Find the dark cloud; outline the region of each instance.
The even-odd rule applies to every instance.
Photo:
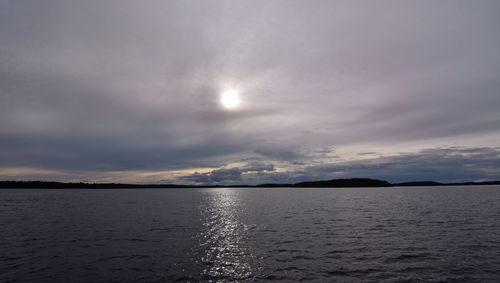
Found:
[[[401,152],[411,143],[420,145],[412,150],[425,147],[437,148],[457,144],[474,148],[495,146],[500,136],[500,95],[500,39],[497,35],[500,24],[500,3],[495,1],[379,1],[372,3],[361,1],[274,1],[270,2],[240,1],[153,1],[145,5],[135,1],[7,1],[0,2],[0,168],[29,168],[50,169],[88,179],[98,172],[149,170],[154,171],[196,168],[217,168],[250,158],[279,167],[281,171],[231,175],[238,180],[238,176],[294,180],[308,177],[312,171],[299,171],[308,166],[321,166],[342,160],[342,150],[351,152],[362,147],[361,152]],[[226,111],[219,106],[219,93],[226,88],[240,89],[243,100],[240,110]]]
[[[431,180],[449,182],[458,182],[472,180],[496,180],[500,178],[500,148],[468,148],[453,147],[447,148],[428,149],[412,153],[402,153],[394,155],[351,161],[333,163],[307,167],[305,171],[308,173],[310,179],[313,180],[318,178],[323,179],[343,177],[357,177],[361,176],[365,177],[385,179],[392,182],[397,182],[421,180]]]
[[[222,168],[217,169],[211,171],[207,173],[200,173],[196,172],[189,176],[179,178],[179,180],[184,182],[184,183],[201,184],[217,185],[218,184],[236,184],[249,183],[250,179],[258,179],[265,172],[272,172],[276,169],[273,164],[257,163],[249,163],[242,167]],[[245,173],[248,176],[244,176]]]
[[[395,155],[358,160],[322,164],[284,172],[275,171],[272,165],[265,167],[258,167],[254,170],[238,167],[217,169],[207,173],[196,173],[180,180],[196,183],[217,184],[235,184],[292,183],[304,181],[333,179],[338,178],[363,177],[383,179],[392,182],[401,182],[421,180],[429,180],[447,182],[477,181],[496,180],[500,179],[500,148],[468,148],[452,147],[450,148],[428,149],[413,153],[402,153]],[[244,175],[242,173],[254,173]]]

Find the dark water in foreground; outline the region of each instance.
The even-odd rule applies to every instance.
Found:
[[[500,282],[500,186],[464,187],[375,188],[328,189],[324,188],[170,189],[58,190],[0,190],[0,282],[139,282],[267,280],[295,281],[299,280],[365,282],[369,281]]]

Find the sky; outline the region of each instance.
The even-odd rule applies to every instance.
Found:
[[[1,0],[0,5],[0,180],[53,180],[57,181],[209,184],[239,184],[280,183],[358,177],[378,178],[393,182],[430,180],[446,182],[500,180],[500,1],[423,0],[337,1],[231,1],[106,1]],[[234,104],[227,106],[221,100],[228,91],[236,95]]]

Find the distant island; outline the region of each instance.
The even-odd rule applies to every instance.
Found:
[[[420,186],[453,186],[476,185],[500,185],[500,181],[469,182],[455,183],[443,183],[431,181],[421,181],[397,183],[390,183],[383,180],[364,178],[353,178],[349,179],[339,179],[316,181],[312,181],[289,184],[278,184],[274,183],[255,185],[191,185],[169,184],[139,184],[105,183],[85,183],[81,182],[77,183],[53,182],[43,181],[0,181],[0,188],[58,188],[62,189],[69,188],[90,188],[94,189],[117,188],[213,188],[236,187],[252,187],[256,188],[263,187],[322,187],[327,188],[342,187],[346,188],[353,187],[397,187]]]

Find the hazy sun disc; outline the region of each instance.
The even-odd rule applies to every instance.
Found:
[[[220,100],[223,107],[227,109],[233,109],[237,107],[240,103],[241,102],[239,93],[237,91],[233,90],[225,90],[221,95],[221,100]]]

